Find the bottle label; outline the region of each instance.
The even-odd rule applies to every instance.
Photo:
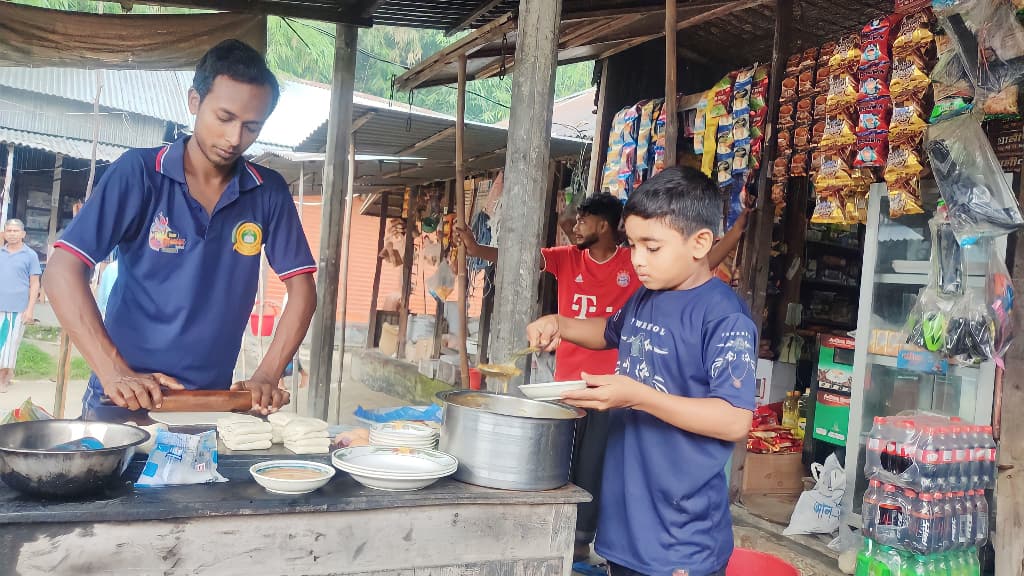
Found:
[[[952,450],[945,450],[941,452],[942,460],[942,464],[951,464],[953,461],[954,455]]]
[[[972,531],[973,519],[971,515],[967,514],[960,515],[960,528],[959,541],[963,543],[967,542]]]
[[[876,451],[880,450],[881,440],[882,439],[873,437],[868,440],[867,449],[869,450]]]
[[[985,448],[976,448],[973,452],[972,461],[977,462],[985,462],[988,457],[988,450]]]
[[[997,452],[996,448],[990,448],[989,451],[988,461],[991,462],[997,462]]]
[[[988,533],[988,513],[978,513],[977,518],[977,523],[976,527],[979,538],[983,538],[987,537]]]
[[[937,451],[931,450],[919,450],[917,456],[918,461],[931,465],[938,464],[941,458],[941,454]]]

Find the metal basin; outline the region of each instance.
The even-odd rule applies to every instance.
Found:
[[[440,432],[439,449],[459,459],[459,467],[453,477],[466,483],[500,489],[535,491],[555,489],[568,483],[575,421],[585,415],[585,411],[563,404],[537,401],[487,392],[459,390],[437,393],[444,407],[443,421]]]
[[[75,420],[45,420],[40,421],[12,423],[0,426],[0,477],[10,488],[33,495],[51,498],[73,498],[100,491],[118,484],[133,456],[137,446],[147,441],[151,435],[146,431],[129,425]],[[54,446],[91,436],[103,443],[104,448],[69,451],[53,450]]]

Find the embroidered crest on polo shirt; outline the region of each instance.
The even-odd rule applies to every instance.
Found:
[[[149,245],[152,250],[163,253],[176,254],[185,249],[186,243],[186,239],[181,237],[178,233],[171,229],[168,219],[162,212],[158,212],[150,228],[149,239]]]
[[[262,244],[262,229],[257,223],[246,221],[238,224],[235,228],[232,235],[233,249],[240,254],[247,256],[254,256],[260,253]]]

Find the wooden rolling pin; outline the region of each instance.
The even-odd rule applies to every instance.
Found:
[[[252,401],[251,392],[244,390],[165,390],[163,392],[163,401],[161,407],[152,411],[159,412],[249,412],[252,408]],[[109,406],[115,403],[105,394],[101,399],[101,404]]]

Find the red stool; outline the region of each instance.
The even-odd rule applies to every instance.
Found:
[[[735,548],[726,570],[726,576],[800,576],[799,571],[788,563],[772,555],[747,549]]]

